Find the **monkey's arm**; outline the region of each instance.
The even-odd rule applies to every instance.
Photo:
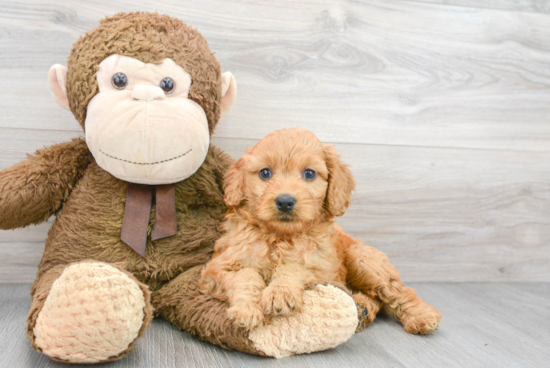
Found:
[[[51,215],[59,211],[63,203],[69,196],[72,190],[85,171],[92,159],[91,155],[84,140],[79,137],[69,142],[53,145],[39,150],[33,155],[29,155],[27,159],[13,166],[0,171],[0,229],[12,229],[46,221]]]

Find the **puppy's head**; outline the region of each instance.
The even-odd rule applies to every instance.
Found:
[[[275,131],[268,135],[254,147],[247,150],[244,156],[230,167],[225,178],[225,200],[229,207],[238,207],[248,212],[250,216],[264,223],[271,229],[284,234],[290,234],[304,230],[320,221],[327,220],[332,217],[342,215],[351,202],[351,193],[355,186],[353,177],[347,166],[342,163],[339,156],[332,145],[323,145],[312,132],[298,128]]]

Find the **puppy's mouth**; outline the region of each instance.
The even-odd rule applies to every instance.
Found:
[[[299,215],[295,210],[288,212],[279,211],[275,211],[273,218],[278,222],[287,223],[295,222],[301,219]]]
[[[277,219],[282,222],[292,222],[294,219],[294,217],[290,215],[284,214],[286,215],[279,215]]]

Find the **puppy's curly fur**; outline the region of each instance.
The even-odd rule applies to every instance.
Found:
[[[348,236],[334,221],[334,217],[342,215],[351,202],[351,194],[355,187],[354,179],[348,167],[342,163],[333,145],[323,145],[310,131],[297,128],[277,131],[267,136],[230,167],[225,178],[225,200],[229,208],[223,227],[224,233],[216,243],[214,256],[202,273],[201,284],[203,291],[212,293],[215,298],[229,301],[228,317],[232,319],[237,327],[253,328],[263,322],[266,317],[292,313],[301,310],[305,285],[326,281],[345,283],[354,291],[353,297],[360,308],[368,313],[367,324],[373,321],[378,311],[383,307],[402,322],[406,332],[428,334],[437,329],[441,316],[435,309],[420,299],[414,290],[403,285],[398,274],[383,253]],[[290,204],[285,205],[280,198],[291,199]]]

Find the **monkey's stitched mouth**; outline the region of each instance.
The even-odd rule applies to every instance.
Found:
[[[125,162],[132,164],[141,165],[154,165],[159,164],[178,159],[186,155],[193,150],[191,149],[184,153],[175,157],[155,162],[145,163],[135,162],[113,156],[106,153],[100,149],[100,152],[108,157]]]

